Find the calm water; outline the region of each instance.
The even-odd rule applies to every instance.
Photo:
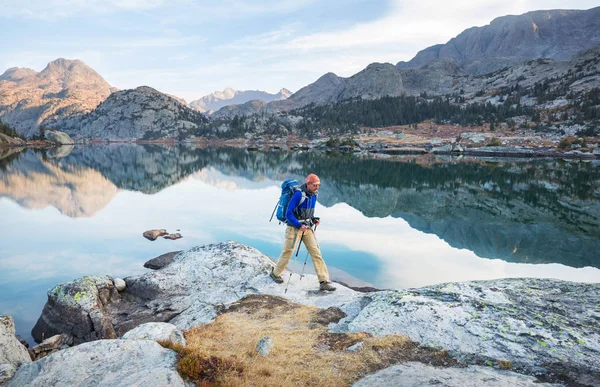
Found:
[[[144,273],[143,262],[158,255],[199,245],[233,239],[257,248],[272,258],[278,257],[285,227],[268,220],[279,196],[279,182],[290,177],[300,179],[310,172],[318,173],[322,182],[317,211],[323,222],[316,233],[333,278],[353,285],[386,288],[418,287],[442,282],[517,277],[541,277],[600,283],[600,165],[596,162],[569,162],[561,160],[522,161],[448,160],[429,158],[386,159],[316,153],[250,152],[239,149],[197,149],[151,146],[115,145],[77,147],[69,153],[36,153],[31,150],[0,158],[0,213],[3,228],[0,239],[0,313],[14,316],[18,333],[27,339],[46,301],[46,291],[57,283],[96,273],[122,277]],[[147,241],[141,233],[154,227],[182,233],[183,239]],[[300,271],[305,255],[302,250],[293,267]]]

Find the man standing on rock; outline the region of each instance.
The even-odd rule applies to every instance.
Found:
[[[287,224],[283,249],[276,265],[270,275],[273,280],[278,283],[283,283],[284,281],[281,274],[287,266],[298,242],[302,241],[310,254],[320,283],[320,290],[325,291],[333,291],[337,289],[330,283],[328,270],[324,261],[313,230],[312,226],[318,226],[320,222],[319,218],[314,218],[314,211],[317,199],[317,194],[320,187],[320,180],[317,175],[311,173],[306,178],[305,184],[301,185],[300,189],[295,191],[290,200],[286,213]],[[305,196],[305,200],[301,199]]]

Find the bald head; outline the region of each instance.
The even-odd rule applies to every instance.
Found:
[[[312,173],[306,177],[306,183],[320,183],[320,179],[319,178],[316,174]]]
[[[315,193],[318,192],[320,185],[320,180],[319,178],[316,174],[312,173],[306,177],[306,186],[309,192]]]

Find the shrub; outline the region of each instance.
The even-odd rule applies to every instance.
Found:
[[[223,359],[215,356],[206,356],[199,354],[192,354],[181,358],[177,367],[180,374],[196,382],[205,382],[216,383],[223,374],[230,371],[234,371],[241,375],[242,371],[243,371],[241,367],[237,366],[234,358]]]
[[[563,149],[564,149],[568,148],[571,144],[571,142],[566,138],[562,138],[564,139],[561,139],[558,145],[558,148]]]
[[[495,137],[494,136],[486,146],[490,146],[488,147],[495,146],[500,146],[501,144],[501,142]]]

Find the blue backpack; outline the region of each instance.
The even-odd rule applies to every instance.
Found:
[[[272,220],[274,214],[276,213],[276,218],[282,223],[287,223],[286,215],[287,209],[292,196],[298,190],[300,190],[300,185],[297,180],[293,179],[287,179],[282,183],[281,188],[282,188],[281,195],[277,204],[275,208],[272,213],[270,221]],[[302,197],[298,206],[301,205],[306,198],[305,192],[302,192]]]

